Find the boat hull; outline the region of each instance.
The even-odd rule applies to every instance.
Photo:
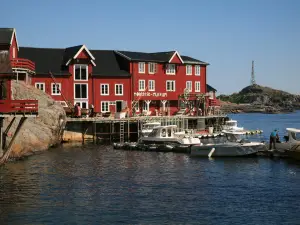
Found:
[[[191,154],[192,156],[213,157],[230,157],[247,156],[256,155],[257,153],[265,148],[264,145],[259,145],[261,144],[255,145],[232,145],[221,144],[217,145],[196,145],[191,147]]]

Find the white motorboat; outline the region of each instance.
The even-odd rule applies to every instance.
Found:
[[[285,141],[279,143],[275,143],[275,148],[277,151],[284,152],[289,156],[294,158],[296,159],[300,159],[300,129],[292,128],[286,128],[287,134],[287,136],[285,136]]]
[[[225,125],[223,127],[224,130],[233,131],[241,131],[245,129],[242,127],[238,127],[237,124],[238,122],[235,120],[227,120],[229,121],[225,121]]]
[[[141,135],[143,136],[147,136],[152,132],[153,128],[161,125],[161,123],[159,122],[151,122],[143,124],[143,126],[141,131]]]
[[[168,125],[166,126],[158,126],[154,127],[151,133],[147,136],[142,137],[139,139],[139,143],[148,144],[174,144],[187,145],[200,144],[200,142],[199,138],[195,138],[184,134],[184,133],[180,132],[176,132],[178,126],[174,125]]]
[[[223,132],[226,138],[225,142],[218,143],[200,144],[191,146],[191,155],[194,156],[218,157],[226,157],[243,156],[254,155],[258,152],[266,148],[265,144],[261,142],[251,142],[241,137],[247,133],[240,131],[224,131]]]

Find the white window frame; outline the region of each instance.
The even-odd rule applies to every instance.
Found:
[[[36,82],[35,84],[35,88],[36,88],[44,92],[45,92],[46,87],[45,86],[45,82]],[[39,88],[38,85],[43,85],[43,89]]]
[[[109,96],[109,84],[107,83],[103,83],[101,84],[100,85],[100,95],[105,96]],[[107,86],[107,93],[104,93],[103,90],[105,91],[105,88],[102,87]]]
[[[192,81],[186,81],[186,88],[190,91],[188,92],[192,92]]]
[[[144,100],[142,106],[142,111],[147,111],[148,112],[150,108],[150,104],[147,104]]]
[[[176,65],[174,64],[167,64],[166,67],[166,74],[169,75],[175,75],[176,73]],[[170,68],[172,65],[173,68],[172,69]]]
[[[199,81],[195,81],[195,92],[201,92],[201,82]]]
[[[103,113],[110,112],[109,105],[110,107],[110,101],[102,101],[100,102],[101,108],[101,112]],[[103,102],[103,104],[106,103],[107,105],[107,110],[102,109],[104,108],[102,104]]]
[[[151,91],[155,91],[155,80],[149,80],[148,83],[148,90]],[[152,83],[152,85],[149,84]]]
[[[201,72],[201,68],[200,65],[195,65],[195,74],[196,76],[200,76]]]
[[[139,91],[145,91],[146,87],[145,88],[146,85],[144,84],[146,84],[145,81],[146,80],[139,80]],[[141,88],[141,84],[140,86],[141,82],[143,82],[143,86],[145,87]]]
[[[76,105],[78,102],[80,105],[81,110],[83,108],[82,105],[84,102],[86,104],[86,108],[83,109],[88,109],[89,105],[88,107],[88,101],[84,101],[76,100],[74,101]]]
[[[148,73],[151,74],[155,74],[157,70],[156,67],[157,69],[157,64],[155,63],[148,63]],[[153,71],[151,71],[151,69],[152,67]]]
[[[138,65],[138,71],[139,73],[143,73],[144,75],[145,71],[145,62],[139,62]]]
[[[51,95],[61,95],[61,83],[51,83]],[[53,88],[54,85],[56,89],[57,89],[58,93],[54,93],[53,90],[54,86]],[[58,85],[58,90],[57,88]]]
[[[186,65],[186,75],[192,75],[192,65]]]
[[[74,99],[88,99],[89,96],[88,85],[87,83],[74,83]],[[87,89],[87,97],[85,98],[76,98],[76,91],[75,93],[76,89],[76,85],[86,85],[87,86],[86,91]]]
[[[84,64],[74,64],[73,68],[74,80],[75,81],[88,81],[88,65]],[[81,68],[82,66],[86,67],[86,79],[81,79],[82,75],[81,74]],[[80,66],[80,79],[76,79],[76,75],[75,72],[76,66]]]
[[[176,90],[176,81],[174,80],[167,80],[166,83],[166,91],[169,92],[175,92]],[[169,81],[171,83],[173,83],[174,90],[171,89],[173,88],[169,89],[168,90],[168,85]],[[171,84],[170,86],[172,86]]]
[[[123,84],[115,84],[115,95],[118,96],[123,96],[124,91]],[[119,89],[116,87],[120,86],[121,88],[121,92],[123,93],[117,93],[117,89]]]

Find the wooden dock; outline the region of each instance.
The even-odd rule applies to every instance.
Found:
[[[124,118],[119,119],[117,118],[102,117],[82,118],[68,118],[63,140],[66,141],[82,141],[83,143],[87,140],[91,140],[95,143],[100,141],[109,143],[118,142],[122,143],[125,141],[137,141],[139,137],[141,128],[142,128],[143,124],[150,122],[160,122],[161,125],[177,125],[178,129],[182,130],[201,131],[208,131],[208,127],[214,127],[214,131],[220,131],[226,120],[228,120],[227,115],[216,115],[212,116],[144,116]]]

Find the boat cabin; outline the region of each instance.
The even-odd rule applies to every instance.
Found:
[[[175,131],[177,127],[176,125],[169,125],[167,126],[161,126],[155,127],[152,131],[148,136],[149,137],[166,138],[175,138],[174,133],[175,135]]]
[[[300,129],[292,128],[286,128],[288,134],[289,135],[285,136],[285,141],[288,142],[292,142],[290,143],[296,142],[297,144],[297,141],[300,145]]]
[[[225,124],[226,125],[230,127],[237,127],[237,121],[235,120],[228,120],[230,121],[226,121]]]
[[[161,123],[157,122],[152,122],[150,123],[145,123],[143,126],[143,130],[153,130],[153,128],[161,125]]]
[[[227,141],[232,142],[238,142],[245,141],[245,139],[243,137],[244,134],[245,136],[246,132],[238,131],[223,131],[225,135]]]

